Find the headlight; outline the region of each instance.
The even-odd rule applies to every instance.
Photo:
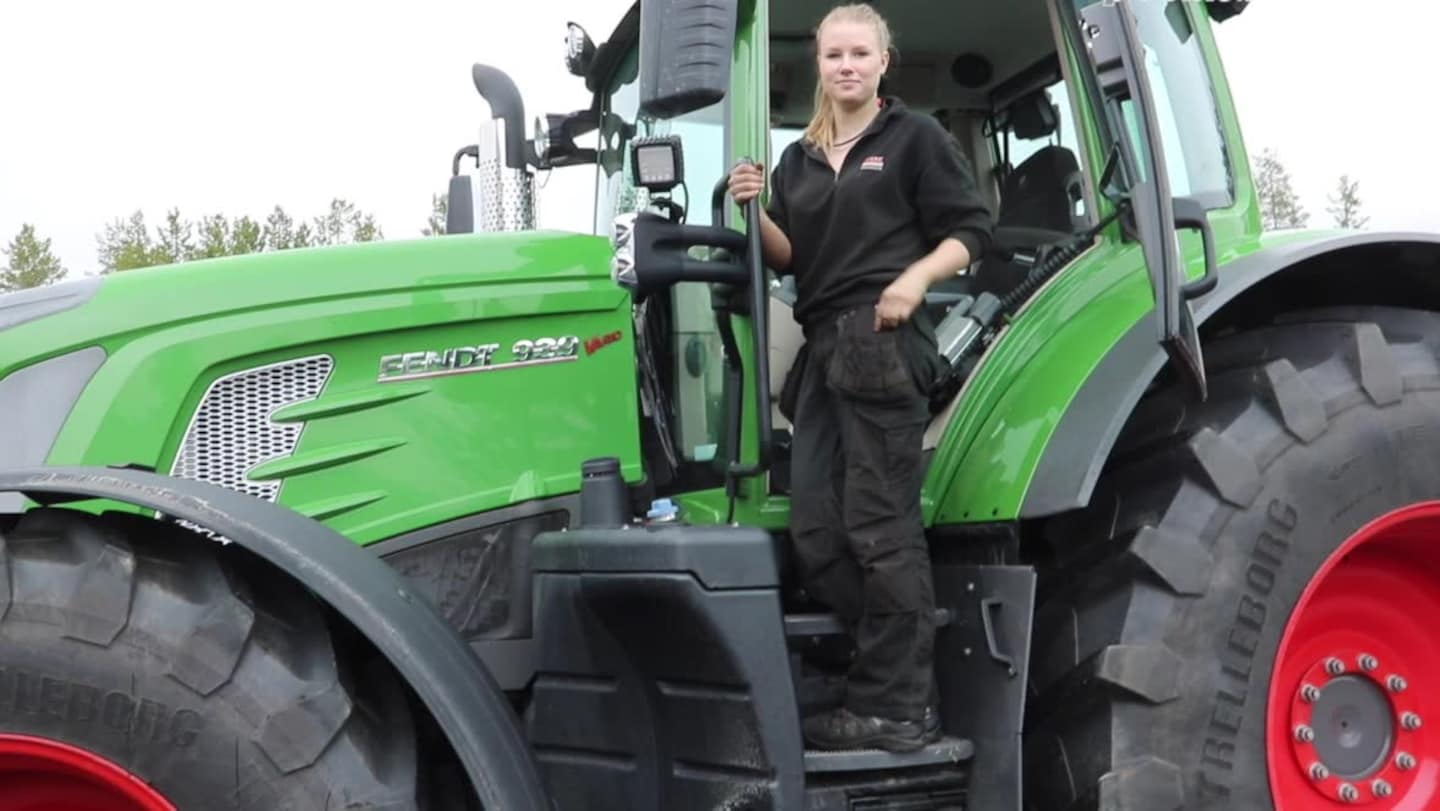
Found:
[[[616,217],[613,222],[612,243],[614,250],[611,269],[612,280],[617,284],[633,291],[639,286],[634,267],[634,227],[637,216],[636,212],[627,212]]]

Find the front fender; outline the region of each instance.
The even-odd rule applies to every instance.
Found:
[[[1066,407],[1033,473],[1020,509],[1020,518],[1040,517],[1086,506],[1104,464],[1127,419],[1149,385],[1166,364],[1166,356],[1156,340],[1153,319],[1141,318],[1113,345]],[[1418,246],[1440,251],[1440,234],[1403,232],[1358,232],[1285,243],[1250,253],[1220,267],[1217,289],[1198,300],[1194,309],[1198,328],[1252,287],[1290,268],[1325,255],[1358,248]],[[1353,300],[1331,302],[1337,304],[1362,303],[1358,294]]]
[[[42,505],[97,498],[115,500],[199,525],[261,556],[305,585],[359,630],[388,659],[430,710],[459,756],[485,809],[543,809],[549,807],[536,767],[504,695],[486,669],[427,601],[410,592],[399,575],[372,554],[325,526],[279,506],[212,485],[126,469],[66,467],[0,471],[0,492],[21,492]]]

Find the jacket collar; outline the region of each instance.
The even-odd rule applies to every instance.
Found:
[[[869,137],[882,131],[894,120],[903,115],[907,109],[899,98],[891,96],[880,96],[882,105],[881,110],[856,140],[856,147]],[[802,142],[802,147],[808,154],[825,162],[826,158],[816,145],[806,138]]]

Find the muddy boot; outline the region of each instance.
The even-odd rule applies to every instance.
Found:
[[[817,748],[828,750],[878,748],[893,752],[908,752],[917,750],[941,738],[940,721],[935,707],[927,707],[921,720],[899,720],[857,715],[844,706],[809,718],[802,723],[806,742]]]

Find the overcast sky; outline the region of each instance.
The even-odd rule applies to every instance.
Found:
[[[210,212],[263,218],[277,202],[298,218],[319,215],[332,197],[344,197],[377,216],[387,237],[417,236],[429,213],[430,194],[444,190],[454,149],[471,142],[486,108],[470,84],[469,66],[477,60],[502,67],[518,80],[529,114],[575,110],[589,103],[581,82],[563,70],[564,23],[574,19],[603,41],[630,0],[552,0],[524,3],[494,0],[249,0],[243,3],[172,0],[37,2],[0,3],[0,247],[28,221],[49,238],[71,274],[94,271],[95,237],[107,222],[140,208],[153,224],[173,205],[192,220]],[[1440,161],[1431,148],[1440,119],[1427,88],[1434,88],[1440,4],[1410,0],[1254,0],[1245,15],[1220,27],[1222,47],[1252,154],[1274,146],[1290,168],[1314,225],[1327,224],[1326,199],[1341,172],[1356,176],[1372,227],[1440,230]],[[589,168],[557,172],[542,193],[542,226],[587,230]]]

